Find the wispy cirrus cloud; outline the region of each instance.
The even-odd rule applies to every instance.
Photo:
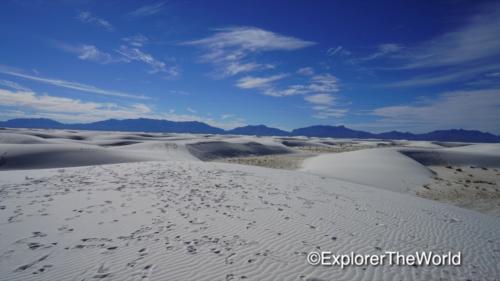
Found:
[[[413,104],[403,105],[388,106],[377,108],[371,111],[369,114],[381,118],[370,126],[374,127],[420,131],[455,128],[476,129],[493,132],[500,133],[500,127],[498,123],[498,116],[500,116],[500,88],[492,88],[490,89],[459,91],[449,92],[443,93],[434,98],[421,98]]]
[[[79,60],[86,60],[102,64],[106,64],[119,61],[111,56],[113,55],[106,52],[99,50],[96,46],[92,45],[83,44],[79,45],[72,45],[60,42],[55,42],[54,45],[59,49],[69,53],[76,54]]]
[[[500,4],[494,3],[483,7],[479,12],[468,18],[464,24],[459,28],[453,31],[445,33],[430,40],[421,43],[409,48],[405,53],[401,54],[402,58],[408,62],[402,66],[409,69],[418,68],[425,68],[456,65],[480,61],[486,59],[500,56],[500,24]]]
[[[261,77],[247,76],[238,80],[236,84],[239,88],[248,89],[259,89],[263,94],[276,97],[283,97],[297,95],[303,95],[317,93],[335,93],[339,91],[338,81],[336,77],[330,74],[318,74],[309,77],[306,82],[299,84],[293,84],[283,87],[278,87],[273,83],[288,76],[288,74],[278,74],[273,76]]]
[[[77,55],[78,59],[83,60],[90,61],[102,64],[117,63],[129,63],[134,61],[144,63],[150,67],[149,72],[153,74],[160,73],[164,75],[164,78],[176,78],[180,73],[177,66],[169,66],[163,61],[157,59],[152,55],[143,51],[140,47],[147,43],[147,38],[141,35],[123,38],[129,45],[121,45],[119,48],[115,49],[113,54],[100,50],[96,46],[89,44],[85,44],[73,45],[58,41],[52,41],[51,43],[57,48],[63,51]]]
[[[1,86],[18,91],[30,91],[32,90],[15,82],[7,80],[0,80],[0,86]]]
[[[137,48],[133,48],[123,45],[115,51],[123,56],[128,62],[133,61],[138,61],[147,64],[151,67],[151,72],[155,73],[166,70],[165,69],[167,65],[163,62],[154,58],[153,56],[149,54],[144,52]]]
[[[272,87],[268,87],[264,92],[264,94],[277,97],[280,97],[296,95],[301,95],[317,93],[335,93],[339,91],[338,80],[334,75],[328,74],[318,74],[311,76],[305,83],[299,84],[293,84],[283,88]]]
[[[166,2],[157,2],[159,3],[155,3],[147,5],[142,6],[131,12],[127,15],[134,17],[140,17],[151,16],[156,14],[160,12],[165,8]]]
[[[217,51],[221,51],[227,48],[236,48],[235,52],[230,52],[238,57],[240,51],[261,51],[284,50],[295,50],[307,47],[315,44],[314,42],[302,40],[294,37],[286,36],[254,27],[232,27],[226,28],[216,29],[216,33],[209,37],[197,40],[186,42],[185,44],[206,46]],[[217,57],[222,54],[212,53],[210,57]]]
[[[392,54],[396,53],[402,50],[403,48],[401,45],[393,43],[385,43],[378,46],[377,47],[377,51],[365,57],[350,60],[353,62],[364,62],[373,60],[385,57]]]
[[[466,19],[463,24],[454,30],[447,32],[425,41],[404,47],[398,44],[392,43],[379,44],[377,52],[363,58],[354,59],[357,61],[367,61],[385,57],[391,59],[395,59],[398,64],[395,68],[400,69],[410,69],[431,68],[462,65],[470,63],[475,63],[490,58],[498,58],[500,55],[500,23],[500,4],[496,3],[484,6],[473,15]]]
[[[349,110],[346,108],[334,108],[330,106],[312,106],[315,111],[315,112],[312,116],[313,118],[320,119],[339,118],[343,117],[347,114]]]
[[[452,71],[448,70],[441,72],[431,74],[419,75],[409,79],[392,82],[381,85],[382,87],[391,88],[414,87],[420,87],[437,85],[456,81],[465,82],[473,81],[479,78],[486,78],[477,75],[485,74],[481,76],[485,76],[488,77],[489,72],[494,71],[500,71],[500,64],[487,64],[483,66],[472,66],[467,68],[453,69]]]
[[[347,56],[351,55],[351,52],[347,50],[342,46],[336,46],[338,47],[333,47],[328,49],[326,52],[327,55],[330,56]]]
[[[202,61],[211,63],[216,66],[216,72],[217,76],[224,77],[235,75],[241,73],[264,69],[268,69],[273,67],[272,65],[259,63],[249,60],[249,55],[261,52],[274,51],[288,51],[302,49],[314,45],[315,43],[297,38],[283,35],[269,31],[254,27],[229,27],[216,29],[214,34],[205,38],[184,42],[181,44],[186,45],[200,46],[204,48],[206,52],[202,57]]]
[[[92,15],[89,11],[83,11],[78,14],[77,19],[82,22],[85,23],[94,25],[102,28],[106,30],[107,31],[113,31],[114,27],[106,20]]]
[[[221,69],[217,70],[215,77],[220,77],[233,76],[241,73],[245,73],[260,70],[273,69],[275,66],[271,64],[264,64],[252,62],[248,62],[236,61],[224,65]]]
[[[127,62],[136,61],[144,63],[150,66],[150,73],[163,73],[166,78],[173,78],[179,76],[179,71],[177,67],[170,67],[164,62],[155,58],[150,54],[144,52],[138,48],[134,47],[130,47],[125,45],[123,45],[115,51],[121,55],[123,59]]]
[[[387,71],[420,71],[425,70],[427,74],[417,75],[405,80],[387,83],[386,87],[417,87],[456,83],[464,85],[482,79],[484,75],[492,71],[498,71],[498,62],[500,58],[500,11],[500,3],[492,3],[481,6],[472,16],[465,19],[459,27],[430,39],[411,45],[402,46],[397,44],[380,44],[378,51],[364,58],[353,59],[354,62],[378,61],[391,66],[381,68]]]
[[[91,85],[75,82],[58,79],[49,78],[27,74],[13,70],[11,68],[0,66],[0,73],[42,83],[63,88],[71,89],[77,91],[91,93],[106,96],[120,97],[124,98],[143,99],[148,99],[148,97],[141,95],[136,95],[118,91],[104,89],[96,87]]]
[[[132,46],[137,47],[142,47],[149,42],[149,39],[145,36],[141,34],[137,34],[132,36],[122,38],[122,40],[126,42]]]
[[[273,76],[265,77],[260,77],[246,76],[238,80],[237,84],[237,87],[244,89],[266,88],[270,87],[272,82],[282,79],[288,75],[286,74],[278,74]]]

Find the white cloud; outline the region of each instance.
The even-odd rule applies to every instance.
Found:
[[[343,117],[348,111],[348,109],[342,108],[334,108],[334,104],[335,98],[332,94],[320,93],[321,94],[316,94],[305,96],[304,98],[308,103],[312,104],[312,108],[314,112],[312,116],[313,118],[322,119],[326,119],[334,117],[335,118]]]
[[[144,63],[151,67],[150,73],[157,73],[161,72],[167,75],[166,78],[172,78],[178,76],[179,74],[177,67],[167,67],[166,63],[155,58],[151,55],[142,51],[138,48],[122,45],[116,52],[123,56],[123,59],[127,62],[136,61]]]
[[[341,56],[347,56],[351,55],[351,52],[350,52],[341,46],[336,46],[338,47],[333,47],[328,49],[326,53],[327,53],[328,56],[336,56],[334,55]]]
[[[427,86],[456,83],[467,86],[485,83],[484,76],[490,72],[498,72],[500,68],[498,63],[500,58],[500,11],[500,3],[491,3],[484,5],[479,5],[481,9],[476,9],[471,16],[465,18],[461,24],[456,28],[424,41],[403,47],[396,44],[381,44],[377,52],[365,58],[353,59],[352,62],[358,62],[371,60],[384,57],[384,64],[390,67],[382,67],[387,71],[400,71],[404,70],[421,71],[425,68],[426,74],[414,76],[409,79],[385,84],[384,87],[408,87]],[[486,81],[489,85],[493,83]]]
[[[347,114],[348,110],[349,109],[341,108],[342,109],[326,107],[324,108],[318,107],[314,107],[315,112],[312,116],[313,118],[320,119],[339,118],[343,117]]]
[[[388,83],[382,86],[387,88],[410,87],[429,86],[458,81],[461,82],[467,82],[472,79],[476,79],[479,74],[491,71],[500,70],[500,64],[487,64],[487,65],[476,67],[470,67],[459,69],[448,70],[444,72],[416,76],[412,78],[395,82]]]
[[[261,51],[282,50],[294,50],[304,48],[315,44],[314,42],[306,41],[296,38],[282,35],[254,27],[233,27],[227,28],[217,29],[217,32],[211,36],[203,39],[186,42],[186,44],[206,46],[217,50],[221,50],[227,48],[235,48],[238,50]]]
[[[277,74],[279,75],[275,75],[267,77],[259,77],[247,76],[240,79],[238,81],[236,85],[240,88],[247,89],[264,88],[268,88],[271,84],[273,82],[282,79],[288,75],[284,74]]]
[[[15,82],[7,80],[0,80],[0,86],[4,86],[4,87],[12,89],[18,91],[31,91],[30,89],[19,84]]]
[[[222,114],[224,115],[220,115],[222,116],[220,117],[222,120],[234,117],[234,114]]]
[[[98,120],[110,118],[126,118],[130,117],[136,118],[143,114],[151,111],[145,104],[136,104],[130,107],[119,106],[113,103],[106,103],[86,102],[76,99],[46,95],[38,95],[31,91],[11,91],[0,88],[0,106],[23,108],[33,110],[39,114],[43,113],[60,114],[65,113],[75,119],[81,119],[85,116],[92,116],[93,120]]]
[[[438,129],[460,128],[469,129],[478,129],[493,132],[500,133],[500,128],[498,124],[498,118],[500,115],[500,89],[487,89],[483,90],[459,91],[445,93],[441,94],[435,98],[425,98],[414,104],[404,105],[388,106],[374,109],[370,114],[382,118],[373,125],[383,128],[387,128],[418,131],[426,131]]]
[[[338,82],[337,78],[334,76],[330,74],[323,74],[321,75],[316,75],[311,78],[311,82],[308,87],[310,91],[310,92],[323,93],[328,93],[337,92],[339,91]]]
[[[141,118],[164,119],[174,121],[196,121],[203,122],[216,127],[227,129],[246,125],[244,119],[238,118],[233,115],[218,120],[212,118],[191,114],[177,114],[173,111],[166,113],[155,113],[152,108],[145,104],[140,103],[129,105],[120,105],[113,103],[88,102],[70,98],[60,97],[44,94],[38,94],[32,91],[8,90],[0,88],[0,107],[2,107],[2,111],[0,111],[0,118],[18,118],[27,117],[31,118],[38,117],[49,118],[64,122],[91,122],[114,118],[115,119]],[[191,109],[192,113],[197,113]]]
[[[91,45],[82,45],[80,49],[80,54],[79,52],[78,58],[84,60],[90,60],[105,63],[110,61],[111,60],[111,56],[109,54],[99,51],[95,46]]]
[[[142,47],[147,43],[149,42],[149,39],[145,36],[141,34],[137,34],[137,35],[122,38],[122,40],[135,47]]]
[[[186,110],[191,113],[196,113],[198,112],[194,109],[190,107],[187,107]]]
[[[481,10],[465,20],[463,24],[458,28],[435,37],[431,39],[414,45],[403,48],[396,44],[384,44],[379,46],[379,51],[365,58],[358,59],[358,61],[369,60],[388,55],[392,58],[398,60],[399,69],[431,68],[448,66],[483,65],[498,61],[500,54],[500,18],[500,4],[494,3],[492,4],[484,5]]]
[[[315,94],[313,95],[305,96],[304,99],[310,103],[318,105],[332,105],[334,100],[333,96],[329,94]],[[320,108],[318,107],[318,109],[322,109]]]
[[[260,89],[262,94],[275,97],[284,97],[296,95],[304,95],[304,100],[310,104],[311,104],[311,108],[314,112],[313,117],[323,119],[334,117],[342,117],[347,113],[347,109],[334,108],[334,102],[335,98],[333,94],[337,93],[339,90],[338,81],[336,77],[330,74],[319,74],[311,76],[307,76],[309,80],[303,84],[290,85],[282,89],[276,88],[272,83],[287,76],[285,73],[267,77],[255,77],[249,76],[238,79],[237,86],[244,89]]]
[[[151,16],[156,14],[160,12],[164,9],[166,2],[160,2],[143,6],[142,6],[133,11],[129,13],[130,16],[137,17]]]
[[[297,73],[305,76],[310,76],[314,75],[314,71],[313,68],[309,67],[303,67],[305,68],[301,68],[297,70]]]
[[[362,58],[355,59],[351,60],[355,62],[365,61],[369,61],[384,57],[388,55],[396,53],[403,49],[403,47],[397,44],[393,43],[385,43],[378,46],[377,47],[377,51],[374,53]]]
[[[225,65],[224,65],[223,69],[219,70],[217,74],[216,72],[215,78],[220,77],[233,76],[240,73],[250,72],[252,71],[268,69],[273,69],[275,65],[269,64],[261,64],[253,62],[246,62],[248,63],[240,62],[232,62]]]
[[[231,27],[227,28],[217,29],[213,35],[202,39],[185,42],[182,44],[187,45],[203,46],[207,51],[202,57],[203,61],[215,64],[217,69],[216,71],[219,76],[229,76],[244,72],[267,68],[269,65],[246,61],[250,54],[268,51],[274,51],[283,50],[287,51],[301,49],[315,44],[314,42],[306,41],[297,38],[279,34],[254,27]]]
[[[82,11],[78,16],[77,19],[81,21],[82,22],[95,25],[103,28],[108,31],[113,31],[114,27],[106,20],[93,16],[90,12],[86,11]]]
[[[271,96],[280,97],[296,95],[301,95],[319,93],[334,93],[339,91],[338,82],[337,78],[330,74],[320,74],[310,77],[308,83],[291,85],[283,89],[277,89],[271,86],[266,89],[263,94]]]
[[[164,71],[166,64],[163,62],[155,59],[152,55],[142,52],[140,49],[136,48],[131,48],[123,45],[118,49],[116,51],[123,56],[126,60],[131,61],[137,61],[145,63],[151,66],[153,74],[154,73]]]
[[[283,89],[277,89],[273,87],[267,89],[262,93],[269,96],[278,97],[284,97],[288,96],[301,95],[309,93],[309,90],[307,85],[303,85],[297,84],[299,85],[291,85]]]
[[[431,67],[455,65],[472,62],[488,58],[496,57],[500,55],[500,22],[500,4],[487,5],[483,10],[468,19],[462,27],[454,31],[446,33],[426,42],[424,42],[408,50],[404,58],[409,61],[405,68],[414,68]]]
[[[146,105],[144,104],[139,103],[137,104],[133,104],[132,107],[133,108],[138,112],[143,113],[141,114],[151,113],[152,111],[152,109]]]
[[[115,62],[118,60],[113,59],[111,55],[105,52],[99,50],[96,46],[92,45],[88,45],[84,44],[75,46],[59,42],[56,42],[55,45],[58,48],[66,52],[76,54],[79,59],[91,61],[103,64],[112,63],[110,62]]]
[[[141,95],[135,95],[118,91],[103,89],[95,87],[91,85],[68,81],[57,79],[45,78],[43,77],[26,74],[9,69],[10,68],[0,66],[0,73],[22,78],[54,86],[85,92],[92,93],[100,95],[109,96],[128,98],[141,99],[148,99],[148,97]]]
[[[122,45],[114,51],[119,55],[112,56],[111,54],[99,50],[96,46],[84,44],[82,45],[72,45],[60,42],[54,42],[55,47],[70,53],[76,54],[79,59],[91,61],[103,64],[114,63],[129,63],[133,61],[141,62],[147,64],[150,68],[149,73],[160,73],[164,75],[164,78],[174,78],[179,76],[180,72],[177,66],[169,66],[164,62],[155,58],[150,54],[144,52],[137,46],[141,46],[147,42],[146,37],[137,36],[133,36],[135,37],[123,38],[130,46]]]

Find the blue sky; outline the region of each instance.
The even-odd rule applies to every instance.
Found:
[[[5,0],[0,5],[0,120],[24,117],[45,117],[68,123],[93,121],[111,118],[154,118],[174,120],[198,120],[224,129],[251,124],[264,124],[284,129],[291,129],[315,124],[340,125],[376,132],[395,130],[418,132],[454,128],[477,129],[500,134],[500,4],[486,1],[307,1],[89,1],[85,0],[37,1]]]

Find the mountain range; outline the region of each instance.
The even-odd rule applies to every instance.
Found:
[[[319,137],[346,138],[371,139],[395,139],[416,140],[439,141],[474,142],[492,143],[496,142],[500,142],[500,136],[485,132],[474,130],[455,129],[447,130],[439,130],[421,134],[416,134],[408,132],[391,131],[377,134],[363,131],[355,130],[342,126],[338,126],[318,125],[295,129],[290,132],[261,125],[240,127],[229,130],[225,130],[197,121],[173,121],[141,118],[137,119],[127,119],[121,120],[111,119],[89,123],[71,124],[61,123],[50,119],[40,118],[21,118],[5,121],[0,121],[0,127],[15,128],[62,129],[83,130],[119,131],[148,132],[187,133],[208,134],[225,134],[246,135],[269,136],[296,136]]]

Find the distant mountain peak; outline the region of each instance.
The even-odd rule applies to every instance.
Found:
[[[228,130],[227,133],[232,134],[248,135],[267,136],[286,136],[290,135],[290,133],[276,128],[268,127],[264,125],[260,124],[261,125],[249,125],[232,129],[233,130]]]
[[[158,132],[181,133],[220,134],[254,135],[259,136],[296,136],[319,137],[344,138],[375,139],[398,139],[455,142],[500,142],[500,136],[477,130],[467,130],[462,128],[458,129],[438,130],[427,133],[419,134],[415,134],[408,132],[391,131],[378,134],[363,131],[355,130],[348,128],[343,125],[332,126],[328,125],[317,125],[296,129],[291,132],[286,131],[261,124],[257,125],[249,125],[232,129],[227,131],[198,121],[174,121],[144,118],[130,119],[110,119],[84,124],[66,124],[46,118],[21,118],[5,121],[0,121],[0,127],[23,128],[52,129],[92,130],[115,131]]]

